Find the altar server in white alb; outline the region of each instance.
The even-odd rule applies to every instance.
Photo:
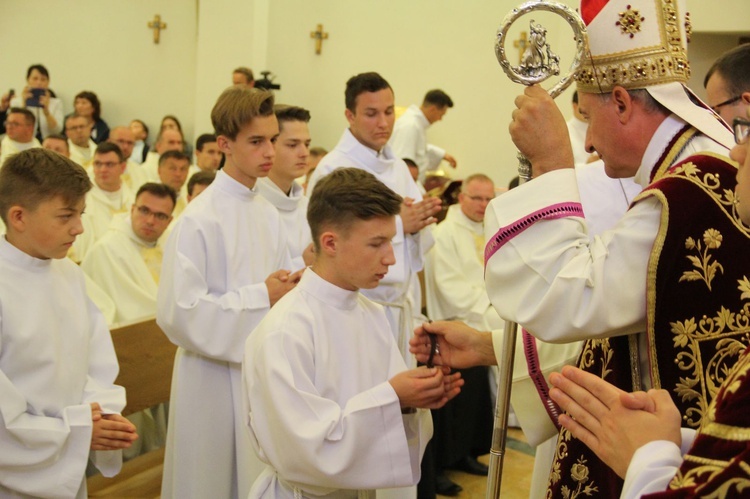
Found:
[[[249,498],[344,497],[375,498],[375,489],[414,485],[420,478],[420,460],[433,431],[429,412],[420,408],[439,408],[460,391],[460,375],[449,375],[441,369],[422,367],[408,370],[393,338],[383,308],[360,294],[358,290],[375,288],[395,262],[391,241],[396,233],[395,216],[400,212],[401,198],[367,172],[353,167],[334,171],[318,183],[311,196],[308,217],[314,240],[316,260],[302,277],[300,284],[274,307],[248,338],[243,365],[243,379],[248,406],[247,419],[259,457],[269,465],[253,486]]]
[[[75,264],[65,257],[72,242],[82,229],[81,215],[91,183],[84,169],[53,151],[34,149],[16,154],[0,168],[0,215],[7,226],[7,234],[0,239],[0,403],[0,497],[27,497],[86,498],[85,472],[89,458],[105,477],[118,474],[121,464],[121,449],[128,448],[137,437],[134,426],[119,414],[126,402],[124,388],[114,385],[118,366],[110,335],[101,313],[87,297],[83,274]]]
[[[235,87],[223,91],[212,111],[211,116],[220,148],[226,157],[225,165],[210,186],[191,202],[177,221],[166,245],[157,300],[157,322],[171,340],[179,346],[175,359],[162,492],[164,498],[246,498],[252,483],[263,467],[253,452],[241,407],[241,363],[246,339],[275,302],[296,285],[299,275],[291,274],[286,239],[278,212],[255,188],[257,179],[267,175],[273,164],[278,127],[273,111],[273,95],[266,91]]]
[[[135,200],[128,215],[119,215],[114,218],[107,233],[91,248],[81,264],[82,269],[111,297],[116,306],[115,323],[135,321],[156,314],[156,298],[162,262],[162,247],[157,243],[172,219],[172,213],[176,197],[174,190],[164,184],[146,183],[140,187]]]
[[[423,229],[437,220],[433,217],[439,210],[440,200],[433,198],[423,199],[403,160],[396,156],[387,144],[392,132],[395,118],[394,111],[394,93],[387,81],[376,72],[358,74],[348,80],[345,92],[346,116],[349,126],[334,149],[321,160],[308,183],[308,192],[312,192],[316,183],[332,171],[343,166],[352,166],[369,172],[404,199],[400,213],[396,218],[396,235],[392,242],[396,261],[380,284],[375,288],[361,291],[365,296],[384,306],[394,335],[408,365],[414,361],[408,351],[408,342],[413,330],[411,305],[407,298],[413,274],[422,269],[424,255],[433,243],[431,234]]]
[[[258,180],[258,191],[278,209],[286,232],[293,270],[300,269],[311,264],[313,257],[311,236],[306,216],[308,200],[301,185],[295,180],[305,175],[309,158],[309,149],[311,140],[308,125],[310,114],[308,110],[297,106],[275,105],[275,114],[279,124],[280,133],[275,145],[276,153],[273,166],[267,177]]]

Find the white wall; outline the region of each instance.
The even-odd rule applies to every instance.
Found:
[[[126,124],[133,118],[141,118],[152,128],[157,128],[164,114],[174,114],[180,119],[188,136],[193,134],[195,90],[196,0],[106,0],[73,0],[62,2],[58,0],[2,0],[2,14],[0,18],[0,50],[2,65],[0,73],[0,92],[4,93],[12,87],[19,96],[25,84],[27,66],[36,63],[43,63],[50,72],[52,88],[62,100],[66,114],[73,111],[73,97],[82,90],[95,91],[103,105],[103,117],[110,126]],[[160,45],[153,44],[151,31],[146,25],[157,12],[169,26],[162,33]]]

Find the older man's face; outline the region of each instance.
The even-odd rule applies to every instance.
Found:
[[[28,143],[33,139],[34,129],[34,125],[28,122],[26,115],[19,113],[11,113],[7,116],[5,124],[8,137],[12,140],[22,143]]]

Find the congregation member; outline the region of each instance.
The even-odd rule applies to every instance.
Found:
[[[16,95],[10,102],[10,106],[28,109],[35,117],[35,128],[34,135],[40,142],[49,135],[63,132],[63,119],[64,115],[62,101],[55,96],[53,91],[49,88],[50,76],[46,67],[40,64],[35,64],[28,67],[26,78],[27,83],[20,95]]]
[[[311,140],[308,125],[310,114],[308,110],[296,106],[276,105],[274,109],[279,126],[279,136],[275,143],[275,156],[273,166],[266,177],[258,179],[257,186],[258,192],[276,207],[281,218],[292,263],[292,269],[296,270],[309,266],[314,258],[310,228],[307,221],[308,198],[304,196],[303,187],[294,181],[304,175],[309,157],[309,147]]]
[[[172,214],[175,218],[180,216],[187,205],[187,193],[184,188],[186,183],[190,166],[190,162],[189,157],[180,151],[170,150],[160,155],[159,160],[158,171],[159,181],[173,189],[177,196],[176,202]]]
[[[91,173],[91,167],[97,145],[90,137],[90,126],[87,122],[86,118],[73,114],[66,117],[64,122],[65,134],[68,139],[68,144],[70,152],[70,159],[83,167],[87,172]]]
[[[745,43],[727,52],[717,59],[707,73],[704,80],[707,97],[707,102],[715,112],[719,114],[729,125],[736,118],[745,118],[747,111],[750,106],[750,43]]]
[[[121,178],[123,182],[132,192],[136,192],[140,186],[146,182],[144,172],[141,165],[135,162],[131,159],[136,141],[133,132],[129,127],[123,126],[117,126],[110,130],[108,141],[117,145],[120,149],[126,161],[126,168]]]
[[[126,163],[121,151],[116,144],[105,142],[97,146],[92,165],[93,175],[93,186],[86,196],[86,211],[82,218],[84,233],[76,239],[70,256],[77,262],[81,262],[91,248],[107,231],[114,216],[119,213],[124,213],[128,211],[133,201],[133,193],[122,181],[122,175],[126,167]]]
[[[491,301],[500,315],[514,321],[543,341],[566,342],[586,339],[579,366],[626,391],[663,387],[673,398],[688,427],[698,428],[715,393],[702,386],[684,398],[686,376],[710,379],[733,364],[741,350],[726,351],[728,341],[748,341],[726,321],[711,331],[701,332],[691,326],[695,319],[742,310],[736,291],[738,277],[747,273],[748,239],[731,208],[718,200],[734,190],[736,169],[724,157],[733,141],[730,131],[685,86],[688,76],[684,2],[653,0],[641,5],[643,36],[626,37],[610,19],[621,11],[619,4],[583,1],[581,5],[592,56],[577,76],[580,113],[590,121],[586,148],[599,154],[610,177],[633,177],[645,188],[615,228],[590,242],[577,191],[572,151],[563,116],[548,94],[538,86],[529,87],[516,100],[510,130],[514,143],[531,161],[535,179],[496,199],[487,213],[486,282]],[[607,497],[619,496],[623,481],[565,428],[561,429],[547,494],[560,497],[564,490],[594,490]],[[662,41],[659,57],[668,57],[671,73],[650,72],[632,81],[629,74],[610,71],[611,67],[653,56],[652,37]],[[491,334],[477,335],[486,360],[495,360]],[[707,175],[716,180],[707,188],[700,180]],[[423,325],[427,332],[436,332],[444,326]],[[673,17],[656,14],[674,8]],[[685,363],[675,363],[674,358],[686,358]]]
[[[253,88],[255,84],[254,73],[250,68],[246,67],[238,67],[233,71],[232,76],[232,84],[236,86],[243,86],[247,88]]]
[[[191,175],[200,171],[207,171],[215,173],[218,169],[220,164],[222,155],[217,144],[215,134],[201,134],[196,141],[195,153],[196,163],[190,167],[190,171]]]
[[[225,157],[225,164],[209,187],[189,204],[182,216],[176,221],[166,245],[157,299],[157,324],[178,347],[174,366],[167,440],[161,496],[165,498],[202,497],[245,498],[263,466],[253,451],[246,425],[246,413],[242,410],[241,363],[246,339],[272,306],[299,282],[299,273],[289,273],[290,261],[278,211],[254,189],[259,177],[265,177],[273,164],[278,126],[273,110],[273,93],[233,86],[222,93],[210,114],[219,146]]]
[[[424,255],[433,242],[430,234],[421,230],[435,222],[434,214],[440,210],[440,201],[433,198],[423,199],[404,162],[395,155],[388,143],[394,126],[394,93],[388,82],[376,72],[357,74],[347,81],[345,93],[345,116],[349,124],[336,147],[321,160],[311,177],[307,192],[312,192],[317,181],[335,169],[345,165],[359,168],[374,174],[378,179],[408,202],[403,203],[401,212],[397,219],[397,232],[393,243],[396,262],[385,277],[376,288],[361,291],[366,297],[384,306],[395,338],[408,366],[414,362],[407,350],[412,328],[412,315],[407,298],[408,291],[413,275],[422,269]]]
[[[297,179],[302,184],[305,194],[309,196],[310,193],[307,188],[311,176],[320,161],[328,152],[327,150],[321,147],[317,146],[315,147],[311,147],[309,151],[310,153],[308,160],[308,166],[304,178]]]
[[[410,158],[419,165],[419,180],[424,183],[426,173],[437,170],[443,160],[447,161],[454,169],[457,165],[455,158],[443,149],[427,142],[427,129],[433,124],[441,120],[447,112],[454,104],[451,98],[443,91],[439,89],[429,90],[425,95],[421,106],[412,105],[396,120],[390,143],[395,155],[402,158]]]
[[[10,107],[10,101],[13,95],[13,91],[9,91],[0,96],[0,134],[4,134],[6,132],[5,123],[7,116],[8,111]]]
[[[149,182],[160,182],[158,170],[160,156],[168,151],[176,151],[182,153],[184,148],[183,136],[180,131],[171,128],[161,131],[157,137],[153,150],[149,151],[141,167],[144,179]]]
[[[90,129],[90,137],[93,142],[98,144],[107,140],[109,136],[110,130],[108,125],[101,117],[101,104],[96,93],[89,91],[82,91],[75,96],[74,103],[74,114],[84,117]]]
[[[4,163],[6,159],[15,154],[33,148],[42,147],[39,141],[34,135],[34,129],[35,117],[28,109],[11,107],[8,112],[5,122],[6,130],[6,134],[0,143],[0,166]]]
[[[66,137],[60,134],[53,134],[45,138],[42,142],[42,148],[54,151],[68,158],[70,157],[70,152],[68,143]]]
[[[129,159],[137,164],[141,164],[145,162],[149,150],[149,146],[146,142],[149,134],[149,130],[146,124],[142,120],[136,119],[130,122],[129,127],[133,133],[135,140],[133,151]]]
[[[187,186],[187,202],[189,203],[204,191],[208,186],[212,184],[216,177],[216,173],[209,171],[202,171],[193,174],[188,181]]]
[[[308,218],[314,241],[316,259],[296,287],[276,304],[247,339],[243,364],[243,378],[249,414],[247,418],[256,452],[268,466],[252,487],[249,498],[340,497],[375,497],[375,489],[413,485],[419,480],[421,457],[432,433],[430,414],[421,408],[438,408],[458,394],[462,383],[458,374],[449,375],[441,369],[422,367],[408,370],[392,335],[383,308],[361,295],[359,290],[375,287],[395,262],[391,241],[397,232],[395,218],[400,212],[401,198],[365,170],[353,168],[337,169],[319,181],[310,198]]]
[[[0,373],[4,390],[0,403],[3,418],[0,427],[0,497],[66,497],[87,498],[86,470],[89,460],[105,476],[114,476],[121,468],[121,450],[128,448],[137,437],[133,425],[119,414],[126,404],[125,389],[114,384],[119,369],[111,338],[103,317],[86,295],[83,272],[65,257],[72,242],[82,231],[81,217],[91,182],[83,168],[57,153],[39,148],[21,152],[11,157],[0,170],[0,217],[8,225],[7,234],[0,239],[0,317],[2,328],[0,347]]]
[[[114,322],[119,323],[129,322],[155,315],[157,292],[162,262],[162,248],[157,243],[172,219],[171,214],[175,204],[176,196],[172,188],[163,184],[145,183],[138,191],[129,215],[122,214],[114,217],[107,232],[90,249],[81,263],[81,267],[88,276],[100,286],[115,303],[116,311]]]

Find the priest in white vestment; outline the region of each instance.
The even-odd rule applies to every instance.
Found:
[[[171,216],[178,218],[188,204],[187,195],[186,183],[190,165],[189,157],[181,151],[173,151],[169,150],[160,156],[158,170],[159,182],[172,188],[177,195],[175,206]]]
[[[275,155],[273,142],[278,134],[278,126],[273,111],[273,93],[253,89],[229,88],[220,96],[212,112],[212,121],[217,132],[217,141],[226,157],[226,163],[211,185],[189,204],[175,225],[166,244],[157,299],[157,323],[178,348],[174,367],[162,493],[163,498],[203,497],[246,498],[252,483],[263,467],[253,451],[241,406],[241,364],[245,340],[274,303],[296,284],[299,275],[291,274],[286,239],[278,212],[255,188],[257,178],[268,175]],[[251,120],[236,130],[230,118],[238,115]]]
[[[269,465],[255,483],[249,498],[288,499],[299,497],[351,498],[375,498],[375,490],[416,484],[420,475],[420,460],[433,429],[429,412],[416,407],[440,407],[459,390],[450,383],[457,375],[443,377],[443,371],[423,367],[407,371],[382,307],[362,296],[359,290],[375,287],[395,262],[391,241],[396,231],[395,216],[400,210],[401,198],[370,174],[354,167],[335,171],[320,181],[310,200],[310,225],[315,238],[316,262],[303,274],[300,285],[279,301],[248,338],[243,365],[243,380],[249,413],[247,419],[257,453]],[[432,386],[416,387],[416,377]],[[400,381],[410,379],[407,390]]]
[[[68,138],[69,149],[70,153],[70,159],[85,168],[91,175],[92,171],[91,167],[94,159],[94,155],[97,145],[90,137],[91,130],[91,126],[84,117],[73,114],[65,118],[65,133]]]
[[[149,151],[144,162],[141,166],[142,175],[144,180],[150,182],[161,182],[158,171],[159,161],[160,156],[168,151],[184,152],[184,144],[183,137],[180,131],[175,129],[165,129],[159,134],[152,150]]]
[[[341,166],[350,166],[363,169],[373,174],[382,182],[405,199],[401,215],[397,216],[397,232],[393,242],[396,261],[378,287],[361,291],[364,295],[385,307],[394,336],[408,366],[414,365],[414,360],[408,352],[408,341],[412,333],[412,314],[410,302],[407,298],[413,275],[422,269],[424,255],[433,243],[430,232],[421,230],[436,221],[433,215],[439,211],[440,200],[432,198],[423,199],[403,160],[395,156],[388,143],[394,124],[394,95],[389,83],[376,73],[365,73],[352,77],[347,84],[346,96],[347,108],[345,113],[350,126],[344,132],[337,146],[321,160],[310,179],[308,193],[313,192],[316,181]]]
[[[419,167],[419,182],[424,182],[426,173],[437,170],[441,162],[445,159],[454,169],[457,164],[455,158],[438,146],[428,143],[427,138],[427,128],[443,118],[449,108],[453,108],[453,101],[446,93],[436,88],[426,93],[421,106],[412,105],[396,120],[389,143],[395,155],[400,158],[413,160]]]
[[[6,134],[0,142],[0,167],[4,163],[6,159],[12,155],[22,151],[41,146],[39,142],[34,136],[34,127],[35,119],[32,113],[25,109],[17,108],[10,108],[5,122]]]
[[[106,234],[89,250],[81,264],[82,269],[113,299],[116,305],[115,323],[132,322],[156,314],[156,300],[162,261],[162,247],[156,244],[172,219],[171,213],[174,206],[174,192],[161,184],[148,183],[142,186],[130,211],[129,215],[121,214],[114,217]]]
[[[222,158],[222,154],[217,145],[215,134],[201,134],[196,140],[195,154],[196,162],[190,168],[190,176],[201,171],[206,171],[214,173],[218,170]]]
[[[70,256],[76,262],[81,262],[90,249],[107,231],[114,215],[128,212],[133,202],[133,194],[122,181],[121,177],[125,169],[126,165],[119,147],[113,143],[105,142],[97,147],[92,165],[94,178],[94,184],[86,197],[86,210],[82,218],[84,231],[75,241]]]
[[[313,262],[312,240],[307,219],[308,198],[304,194],[304,188],[294,180],[304,176],[308,164],[310,137],[308,126],[310,115],[308,110],[295,106],[277,105],[274,110],[279,123],[280,134],[275,144],[276,155],[273,166],[267,177],[259,179],[257,185],[259,193],[274,205],[279,212],[288,240],[288,244],[293,270],[304,268]]]
[[[131,192],[137,192],[140,186],[147,182],[146,175],[141,165],[130,159],[133,153],[135,142],[134,134],[130,128],[125,126],[118,126],[111,129],[109,134],[108,141],[116,144],[120,147],[127,164],[125,171],[122,176],[123,183],[129,188]]]

